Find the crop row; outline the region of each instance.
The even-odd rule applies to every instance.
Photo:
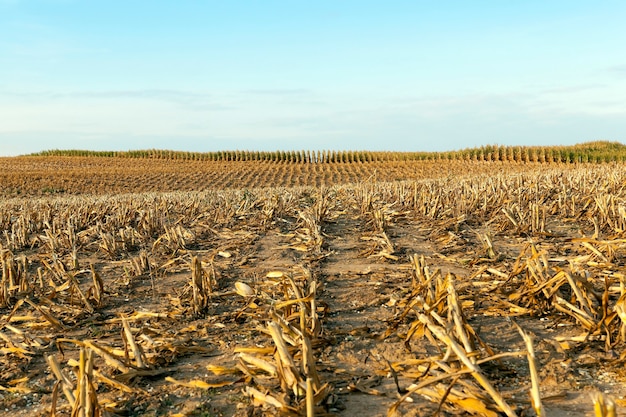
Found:
[[[438,152],[396,152],[319,150],[315,151],[307,150],[255,151],[240,150],[209,152],[199,152],[177,151],[156,149],[123,151],[54,150],[47,150],[32,155],[34,156],[81,156],[135,158],[198,161],[254,161],[296,163],[362,163],[400,161],[449,160],[497,161],[508,162],[534,162],[549,163],[553,162],[572,163],[626,161],[626,146],[618,143],[597,141],[570,146],[513,146],[491,145],[454,151]]]

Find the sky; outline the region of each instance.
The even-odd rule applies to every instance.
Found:
[[[19,155],[50,149],[125,150],[154,148],[205,152],[219,150],[343,150],[442,151],[492,144],[515,145],[565,145],[595,140],[626,141],[626,1],[531,0],[354,1],[350,0],[285,1],[271,0],[239,1],[0,0],[0,156]]]

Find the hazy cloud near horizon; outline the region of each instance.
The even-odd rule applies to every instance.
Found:
[[[312,6],[287,2],[222,4],[181,1],[175,4],[33,0],[29,1],[0,0],[0,155],[15,155],[56,148],[111,150],[158,148],[198,151],[225,149],[358,149],[428,151],[457,149],[488,144],[570,144],[593,140],[623,141],[626,130],[626,66],[618,53],[626,40],[626,28],[620,18],[626,11],[626,4],[614,1],[592,4],[578,0],[546,2],[535,0],[514,4],[453,1],[443,5],[402,1],[384,6],[377,2],[319,2]]]
[[[614,139],[626,129],[626,113],[619,102],[597,103],[586,97],[587,87],[566,92],[548,92],[538,95],[526,94],[388,98],[372,102],[365,97],[335,100],[331,107],[332,97],[317,96],[314,102],[284,105],[285,96],[261,95],[242,93],[223,98],[173,92],[161,93],[115,92],[103,94],[53,94],[22,97],[19,101],[14,96],[7,102],[0,92],[0,112],[8,116],[0,133],[3,155],[13,155],[58,148],[106,150],[119,150],[157,148],[205,151],[221,149],[359,149],[425,151],[456,149],[495,143],[536,145],[563,143],[558,139],[566,135],[575,143],[596,139]],[[579,100],[578,112],[572,112],[569,103],[575,99]],[[347,147],[345,137],[360,138]],[[506,140],[500,135],[507,131]]]

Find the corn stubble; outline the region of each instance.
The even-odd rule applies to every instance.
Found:
[[[428,411],[492,416],[531,413],[548,416],[537,345],[542,342],[533,324],[540,316],[566,324],[571,331],[550,339],[565,358],[575,359],[582,349],[614,355],[616,365],[626,360],[626,277],[623,272],[626,243],[626,175],[620,165],[543,167],[530,174],[483,175],[483,164],[477,174],[416,181],[382,182],[371,176],[359,183],[325,188],[256,189],[5,200],[0,205],[2,279],[0,283],[0,358],[9,376],[0,380],[1,389],[10,393],[29,393],[41,387],[21,372],[41,356],[51,373],[45,393],[49,415],[96,416],[130,410],[138,400],[151,398],[148,386],[240,396],[240,402],[264,413],[282,415],[328,415],[342,412],[342,375],[323,359],[325,350],[333,350],[342,336],[332,334],[332,321],[339,319],[327,310],[324,266],[334,254],[326,229],[348,219],[363,222],[362,230],[349,230],[361,244],[357,257],[369,264],[392,268],[404,278],[386,298],[385,307],[393,313],[374,343],[400,341],[409,357],[385,358],[376,371],[393,381],[397,392],[364,387],[351,381],[343,385],[384,401],[389,416],[419,412],[425,401],[432,404]],[[509,333],[517,335],[516,349],[506,351],[488,342],[490,336],[478,324],[483,317],[509,317]],[[433,255],[407,253],[397,230],[415,222],[437,252]],[[282,243],[271,248],[297,260],[267,269],[259,258],[262,237],[275,230]],[[528,396],[513,399],[495,370],[522,361],[527,371],[517,371]],[[619,401],[599,392],[588,404],[598,416],[613,416]],[[208,372],[180,373],[182,357],[204,361]],[[524,242],[515,254],[506,241]],[[134,301],[146,281],[148,289],[138,303]],[[447,271],[434,265],[438,259],[448,264]],[[165,284],[180,275],[179,286]],[[222,362],[211,361],[212,355],[220,355]]]

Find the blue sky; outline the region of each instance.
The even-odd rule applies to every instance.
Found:
[[[267,150],[282,149],[354,149],[428,151],[457,149],[488,144],[571,144],[594,140],[624,141],[626,132],[626,2],[620,1],[368,1],[160,1],[0,0],[0,155],[16,155],[47,149],[121,150],[155,148],[198,151],[229,149]]]

